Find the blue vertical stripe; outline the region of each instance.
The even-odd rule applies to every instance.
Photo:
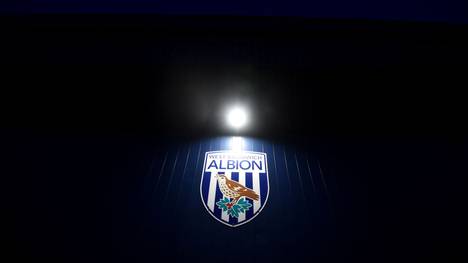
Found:
[[[234,181],[238,182],[239,180],[239,173],[237,172],[232,172],[231,175],[231,179]],[[231,224],[235,224],[238,223],[238,219],[233,217],[230,217],[229,219],[229,223]]]
[[[202,186],[202,193],[205,204],[207,204],[208,199],[209,183],[210,185],[211,172],[204,172]]]
[[[239,181],[239,173],[237,172],[232,172],[231,175],[231,179],[237,182]]]

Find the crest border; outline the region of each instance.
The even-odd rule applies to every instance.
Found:
[[[263,209],[267,204],[270,191],[270,184],[268,166],[268,162],[267,153],[263,152],[247,151],[239,151],[243,153],[248,153],[261,154],[265,156],[265,160],[266,160],[265,164],[267,180],[267,195],[264,203],[253,217],[249,219],[235,225],[232,225],[216,217],[207,206],[204,201],[202,191],[203,180],[205,172],[205,168],[208,154],[211,153],[218,153],[233,152],[229,150],[220,150],[218,151],[209,151],[205,152],[205,156],[203,164],[202,173],[200,181],[200,195],[203,205],[207,211],[213,218],[227,226],[232,227],[237,227],[245,224],[249,222],[255,218],[261,213]]]

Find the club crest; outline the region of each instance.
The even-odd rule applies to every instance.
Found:
[[[267,154],[262,152],[242,151],[238,152],[228,151],[211,151],[206,152],[202,174],[200,189],[201,198],[204,205],[208,212],[216,219],[222,223],[229,226],[234,227],[247,223],[259,214],[267,202],[269,191],[269,184],[267,164]]]

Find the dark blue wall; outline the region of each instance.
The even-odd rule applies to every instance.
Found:
[[[211,217],[203,206],[199,192],[201,169],[199,154],[210,149],[222,149],[223,138],[210,138],[189,140],[180,138],[115,136],[30,135],[18,132],[4,134],[5,160],[2,171],[4,187],[7,249],[16,259],[39,259],[51,262],[86,262],[91,258],[101,261],[111,260],[115,262],[232,262],[241,260],[248,262],[312,262],[362,262],[385,256],[396,258],[428,258],[448,244],[455,244],[464,237],[460,228],[466,221],[460,213],[464,201],[461,197],[465,190],[461,181],[466,149],[460,140],[440,137],[364,137],[320,138],[316,144],[297,143],[289,144],[281,140],[246,139],[254,150],[265,149],[269,159],[271,191],[265,209],[249,223],[235,228],[226,227]],[[307,159],[311,170],[308,174]],[[318,166],[319,159],[323,173]]]
[[[117,258],[128,255],[144,258],[171,258],[185,261],[212,262],[221,261],[234,262],[241,258],[245,262],[252,262],[261,259],[267,262],[282,258],[297,259],[318,257],[325,240],[332,238],[332,222],[327,189],[327,182],[319,168],[319,162],[313,152],[300,150],[296,147],[253,138],[244,138],[244,150],[267,152],[270,182],[270,194],[267,204],[260,214],[250,222],[236,228],[231,228],[220,223],[211,217],[204,207],[199,192],[205,151],[228,150],[231,137],[219,137],[185,142],[169,142],[163,147],[156,149],[148,163],[148,171],[137,180],[136,192],[130,194],[128,206],[129,211],[125,211],[120,203],[114,208],[113,229],[116,251],[121,251],[123,255],[117,254]],[[315,253],[310,255],[312,246]]]

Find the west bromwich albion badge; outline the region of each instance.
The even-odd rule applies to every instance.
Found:
[[[259,214],[267,202],[269,191],[269,184],[267,162],[267,154],[262,152],[244,151],[235,152],[233,151],[206,151],[203,169],[200,187],[200,192],[203,204],[209,213],[218,221],[228,226],[235,227],[249,222]]]

